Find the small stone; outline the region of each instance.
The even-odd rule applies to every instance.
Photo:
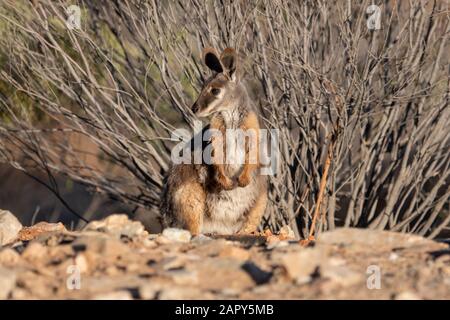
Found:
[[[80,273],[87,273],[89,269],[88,259],[87,259],[85,254],[81,253],[77,255],[75,259],[75,264],[79,269]]]
[[[28,297],[28,293],[27,290],[20,288],[16,288],[12,291],[11,296],[11,298],[15,300],[24,300]]]
[[[395,296],[395,300],[421,300],[421,299],[418,295],[413,292],[409,291],[403,291]]]
[[[225,246],[219,254],[219,257],[223,257],[236,259],[237,260],[244,261],[249,259],[250,255],[248,251],[239,247],[231,246]]]
[[[210,293],[196,288],[176,287],[168,288],[162,290],[159,295],[158,298],[162,300],[177,300],[198,299],[213,299],[213,295]]]
[[[116,276],[120,274],[120,271],[116,266],[112,265],[113,266],[108,266],[105,270],[106,275],[111,276]]]
[[[345,266],[338,266],[324,265],[320,271],[321,275],[333,282],[342,286],[350,286],[358,283],[363,280],[363,275],[352,270]]]
[[[293,230],[291,229],[289,225],[286,225],[282,227],[279,232],[279,236],[280,240],[294,240],[295,238],[295,234]]]
[[[102,220],[98,221],[92,221],[86,226],[84,230],[89,231],[98,231],[106,233],[111,235],[117,238],[121,238],[122,236],[130,238],[130,239],[139,236],[147,236],[148,234],[144,227],[142,223],[138,221],[133,221],[129,219],[127,215],[123,214],[113,214]]]
[[[22,254],[22,257],[26,260],[31,262],[35,262],[47,257],[48,249],[40,243],[38,242],[31,242],[26,248]]]
[[[147,238],[143,239],[142,242],[143,246],[147,249],[152,249],[157,247],[158,245],[158,244],[155,240]]]
[[[163,230],[162,235],[163,236],[171,241],[178,242],[188,243],[191,239],[191,235],[189,231],[183,229],[173,228],[167,228]]]
[[[29,227],[24,227],[19,233],[19,239],[22,241],[29,241],[34,239],[44,234],[53,233],[58,233],[67,232],[67,230],[62,223],[56,223],[41,222]]]
[[[199,243],[205,243],[213,240],[212,238],[202,234],[201,234],[194,236],[191,240],[192,242]]]
[[[132,300],[133,298],[130,292],[125,290],[119,290],[121,291],[116,291],[107,293],[103,293],[95,295],[93,298],[95,300]]]
[[[289,245],[289,241],[285,240],[281,241],[274,241],[267,243],[266,249],[271,250],[277,248],[287,247]]]
[[[140,298],[144,300],[148,300],[155,299],[157,296],[158,292],[162,290],[163,287],[164,289],[164,285],[157,283],[151,282],[153,283],[148,283],[144,284],[139,287],[139,294]]]
[[[19,232],[22,228],[22,224],[19,221],[11,212],[4,210],[0,210],[0,247],[15,241],[17,239]]]
[[[162,235],[159,235],[155,240],[156,243],[160,245],[163,245],[172,243],[172,241],[166,237]]]
[[[389,260],[392,261],[396,261],[399,257],[399,255],[397,253],[393,252],[391,252],[389,256]]]
[[[179,269],[183,268],[186,264],[187,260],[185,256],[178,255],[174,255],[174,256],[167,257],[161,260],[158,264],[162,270]]]
[[[11,267],[15,266],[19,263],[20,259],[20,255],[18,254],[16,250],[9,248],[4,248],[4,249],[0,251],[0,265]]]
[[[300,251],[291,253],[286,253],[281,256],[281,264],[286,270],[289,277],[297,281],[303,282],[310,277],[324,260],[324,253],[314,248],[306,248]]]
[[[4,300],[8,298],[10,293],[14,288],[16,283],[16,275],[14,271],[6,268],[0,267],[0,300]]]
[[[168,276],[178,285],[185,285],[187,286],[194,285],[198,284],[199,278],[198,279],[198,274],[196,271],[180,270],[171,270],[164,273]]]
[[[128,246],[119,240],[115,238],[102,237],[90,235],[88,236],[83,236],[74,241],[71,248],[78,247],[83,247],[87,251],[94,252],[100,254],[105,257],[115,257],[126,254],[129,250]]]

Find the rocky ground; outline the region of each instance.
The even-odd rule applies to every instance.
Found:
[[[0,210],[0,283],[0,299],[249,299],[450,299],[450,250],[448,244],[435,242],[418,236],[381,231],[354,229],[341,229],[321,234],[317,241],[306,247],[293,240],[290,230],[286,228],[278,235],[267,234],[259,236],[248,237],[212,238],[204,236],[191,238],[190,233],[176,229],[167,229],[161,234],[148,234],[140,222],[131,221],[124,215],[113,215],[104,220],[91,222],[82,232],[68,232],[62,224],[39,223],[31,227],[22,227],[11,213]]]

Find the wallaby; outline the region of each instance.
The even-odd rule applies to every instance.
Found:
[[[201,134],[207,129],[219,131],[219,136],[211,136],[210,143],[213,155],[223,160],[227,152],[226,133],[232,129],[241,129],[244,134],[248,132],[256,134],[246,136],[242,152],[244,160],[239,163],[231,161],[218,161],[210,163],[192,164],[173,164],[166,177],[162,196],[161,213],[163,227],[178,227],[187,229],[194,235],[201,233],[205,234],[214,233],[220,234],[251,233],[255,232],[260,223],[267,204],[267,177],[259,173],[260,164],[259,149],[260,128],[257,113],[249,98],[245,87],[238,77],[237,55],[234,49],[226,48],[220,56],[211,48],[206,48],[203,55],[206,66],[213,71],[213,75],[205,82],[198,98],[192,107],[192,112],[200,118],[210,117],[209,125],[205,127]],[[256,157],[251,158],[252,151]]]

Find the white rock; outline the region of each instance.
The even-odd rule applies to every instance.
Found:
[[[106,293],[104,293],[98,294],[93,297],[94,300],[131,300],[133,299],[132,296],[129,291],[124,290],[121,290],[112,292]]]
[[[4,210],[0,210],[0,246],[8,244],[14,241],[17,237],[19,232],[22,228],[22,224],[18,220],[11,212]]]
[[[47,247],[38,242],[31,242],[26,248],[22,254],[22,258],[31,262],[36,262],[40,260],[44,260],[46,258],[48,251]]]
[[[296,239],[294,231],[291,229],[289,225],[285,225],[280,229],[279,234],[280,237],[292,240]]]
[[[421,299],[416,293],[409,291],[403,291],[395,296],[395,300],[421,300]]]
[[[389,260],[392,261],[396,261],[399,257],[399,255],[397,253],[393,252],[391,252],[389,256]]]
[[[0,300],[4,300],[7,299],[11,291],[14,289],[16,281],[16,275],[14,271],[6,268],[0,267]]]
[[[162,235],[166,238],[172,241],[179,242],[183,242],[185,243],[190,241],[191,239],[191,235],[189,231],[181,229],[173,228],[167,228],[163,230]]]
[[[87,259],[85,254],[81,253],[76,256],[75,261],[76,266],[78,267],[81,273],[85,273],[88,272],[89,268],[88,260]]]
[[[192,239],[193,242],[203,243],[208,242],[213,240],[212,238],[207,236],[203,234],[201,234],[194,236]]]
[[[138,221],[133,221],[129,219],[127,215],[123,214],[113,214],[102,220],[98,221],[92,221],[85,227],[85,231],[97,231],[104,232],[119,238],[123,236],[130,238],[147,234],[144,227],[142,223]]]
[[[4,249],[0,251],[0,265],[7,266],[9,267],[17,265],[20,261],[20,257],[19,252],[18,254],[16,250],[9,248],[4,248]]]
[[[289,241],[285,240],[281,241],[274,241],[267,244],[267,249],[270,250],[277,248],[280,248],[289,246]]]
[[[281,264],[286,270],[289,277],[294,280],[298,282],[305,282],[324,261],[325,259],[325,253],[321,251],[317,250],[313,248],[307,248],[297,252],[288,253],[281,255]]]

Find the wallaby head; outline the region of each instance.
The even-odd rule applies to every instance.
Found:
[[[204,61],[207,67],[213,71],[213,75],[205,82],[198,98],[192,107],[192,111],[199,117],[207,117],[218,112],[226,111],[232,109],[236,104],[239,94],[242,89],[237,76],[237,56],[235,50],[231,48],[226,48],[220,56],[214,48],[205,48],[203,55]]]

